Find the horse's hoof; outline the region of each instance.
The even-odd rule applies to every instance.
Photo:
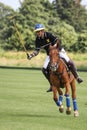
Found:
[[[74,117],[78,117],[79,115],[78,111],[76,109],[74,112]]]
[[[64,108],[62,104],[59,108],[59,112],[62,113],[64,112]]]
[[[69,108],[67,108],[66,113],[68,115],[72,114],[71,113],[71,107]]]

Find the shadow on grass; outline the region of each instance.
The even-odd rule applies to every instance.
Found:
[[[56,115],[50,115],[38,114],[11,114],[11,116],[20,117],[29,117],[36,118],[34,117],[39,118],[58,118],[58,116]]]
[[[22,69],[35,70],[41,70],[43,68],[39,67],[23,67],[19,66],[21,67],[15,66],[0,66],[0,68],[7,69]],[[83,68],[78,68],[77,71],[82,72],[87,72],[87,68],[85,68],[81,67]]]

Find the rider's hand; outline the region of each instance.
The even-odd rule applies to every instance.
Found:
[[[27,59],[31,60],[32,56],[33,58],[32,54],[27,54]]]

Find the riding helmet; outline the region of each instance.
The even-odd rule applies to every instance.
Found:
[[[46,28],[41,24],[37,24],[36,23],[34,32],[41,31],[39,30],[44,30]]]

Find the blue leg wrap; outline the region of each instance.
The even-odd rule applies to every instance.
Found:
[[[76,99],[73,99],[73,103],[74,111],[77,110],[78,110],[78,108],[77,104]]]
[[[63,103],[62,102],[58,100],[56,103],[58,107],[59,106]]]
[[[66,106],[69,107],[70,107],[70,97],[67,93],[65,96],[66,96]]]
[[[56,101],[57,106],[60,106],[62,104],[63,96],[61,95],[59,95],[59,98],[57,102]]]
[[[63,101],[63,96],[61,95],[59,95],[59,101],[63,102],[61,101]]]

